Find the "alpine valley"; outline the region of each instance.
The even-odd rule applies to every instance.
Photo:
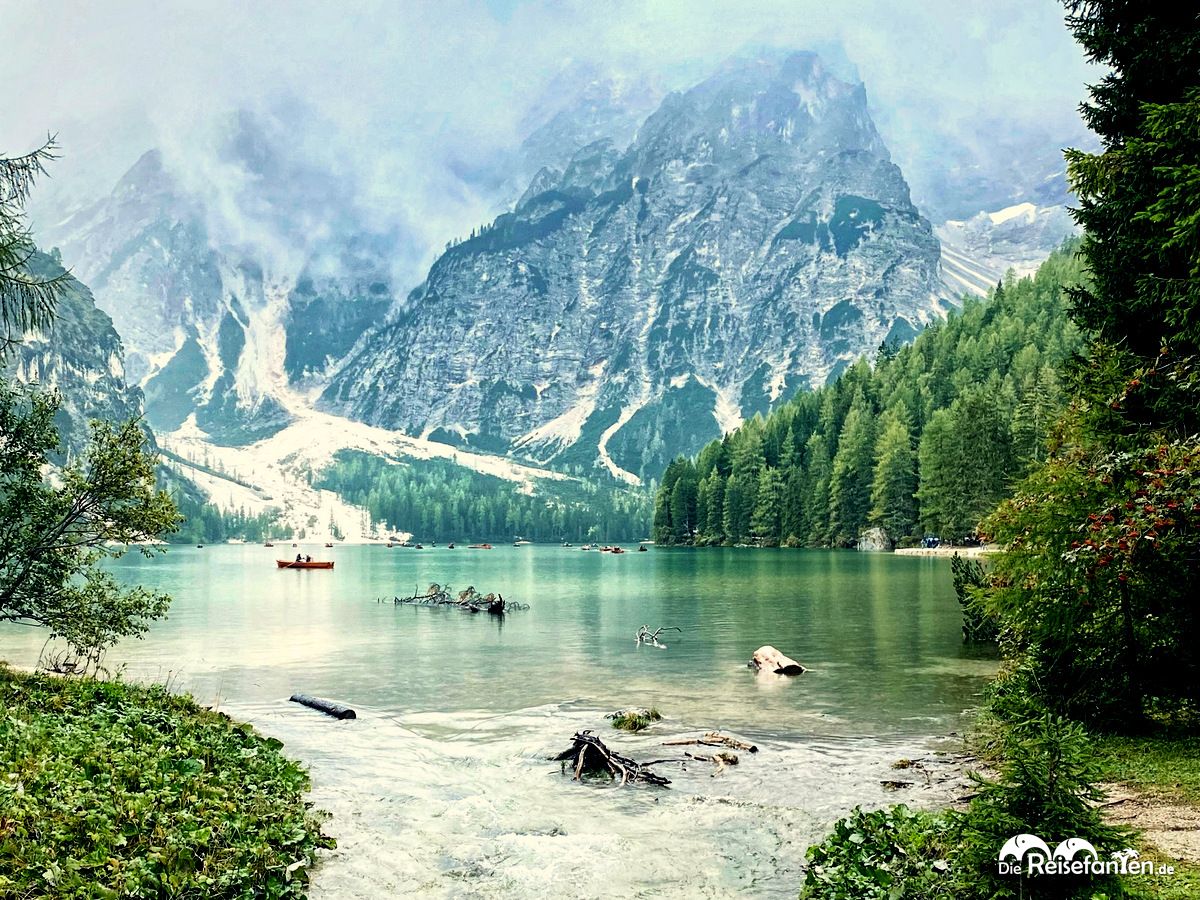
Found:
[[[504,160],[467,178],[498,216],[445,246],[415,289],[415,262],[431,255],[418,232],[360,208],[352,178],[297,151],[296,131],[317,130],[301,108],[233,115],[206,165],[187,167],[169,151],[148,148],[111,190],[38,232],[79,281],[80,325],[103,331],[103,353],[62,389],[76,409],[140,402],[169,468],[191,480],[217,509],[278,521],[278,528],[355,539],[435,527],[407,520],[347,473],[379,480],[378,465],[414,490],[447,492],[439,530],[635,538],[648,532],[648,489],[667,464],[806,390],[822,386],[883,344],[906,343],[968,293],[982,294],[1011,268],[1029,272],[1074,229],[1046,178],[1028,199],[997,187],[994,208],[932,223],[921,213],[871,117],[865,86],[833,74],[813,52],[738,57],[689,90],[669,93],[577,71],[578,86],[537,106],[539,115]],[[21,375],[75,371],[76,339],[50,334],[20,361]],[[624,509],[635,533],[613,536],[577,523],[600,507]],[[490,513],[484,528],[468,497],[491,493],[522,499],[524,513]],[[554,525],[539,531],[537,509],[555,509]],[[928,208],[961,209],[940,196]]]

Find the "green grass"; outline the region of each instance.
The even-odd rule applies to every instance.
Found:
[[[1175,872],[1169,876],[1143,876],[1129,876],[1130,900],[1194,900],[1200,896],[1200,867],[1181,863],[1146,851],[1141,858],[1152,858],[1175,866]]]
[[[307,873],[317,848],[334,844],[320,833],[321,818],[304,801],[310,783],[305,769],[280,754],[281,743],[159,687],[144,688],[116,682],[23,675],[0,666],[0,897],[294,898],[306,895]]]
[[[1150,796],[1196,804],[1200,804],[1200,737],[1151,737],[1095,736],[1094,751],[1102,767],[1104,779],[1129,785]]]
[[[658,710],[654,708],[647,709],[631,708],[616,712],[608,716],[614,728],[630,732],[637,732],[645,729],[655,722],[660,721],[662,717]]]

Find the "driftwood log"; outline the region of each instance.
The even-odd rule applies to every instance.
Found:
[[[716,732],[709,732],[697,738],[680,739],[662,742],[662,746],[702,746],[727,747],[752,753],[757,753],[758,749],[756,745]]]
[[[290,702],[295,702],[327,714],[340,720],[356,719],[356,712],[350,708],[332,701],[297,693],[290,696]]]
[[[554,761],[561,761],[564,773],[569,763],[575,780],[581,780],[584,775],[606,775],[611,779],[619,779],[620,785],[639,782],[659,786],[666,786],[671,783],[668,779],[653,772],[649,767],[657,763],[670,762],[674,760],[658,760],[640,763],[613,751],[588,730],[574,734],[571,747],[554,757]]]
[[[756,650],[747,666],[758,671],[783,675],[801,675],[807,670],[800,664],[770,645],[765,645]]]

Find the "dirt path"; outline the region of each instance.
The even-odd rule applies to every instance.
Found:
[[[1142,831],[1146,841],[1166,855],[1178,860],[1200,865],[1200,808],[1149,795],[1123,784],[1104,784],[1108,798],[1102,805],[1106,819],[1112,824],[1129,826]]]

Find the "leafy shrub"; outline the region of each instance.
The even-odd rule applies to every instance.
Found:
[[[951,823],[946,817],[911,811],[903,804],[891,808],[866,812],[857,807],[849,817],[836,822],[833,831],[825,840],[809,848],[806,878],[800,895],[803,900],[930,900],[954,896],[954,886],[945,857]]]
[[[114,682],[19,675],[0,667],[0,896],[74,898],[134,897],[245,898],[292,898],[305,896],[307,873],[318,847],[333,847],[333,841],[320,833],[321,818],[303,801],[310,782],[303,768],[278,753],[283,744],[160,688],[142,688]]]
[[[1023,833],[1039,835],[1052,846],[1069,838],[1082,838],[1093,844],[1102,856],[1134,844],[1133,833],[1104,824],[1096,803],[1104,795],[1095,785],[1102,775],[1083,727],[1038,706],[1025,689],[1016,687],[1028,673],[1018,672],[1017,677],[1004,681],[991,698],[996,779],[973,776],[979,790],[965,811],[948,811],[938,814],[911,812],[904,805],[867,813],[857,808],[849,818],[837,822],[828,838],[808,851],[809,868],[801,895],[802,900],[930,900],[951,896],[959,900],[1107,900],[1128,896],[1120,876],[1035,876],[999,875],[997,855],[1008,839]]]
[[[656,708],[645,709],[641,708],[631,708],[616,712],[608,716],[614,728],[630,732],[637,732],[645,729],[655,722],[659,721],[663,718]]]

